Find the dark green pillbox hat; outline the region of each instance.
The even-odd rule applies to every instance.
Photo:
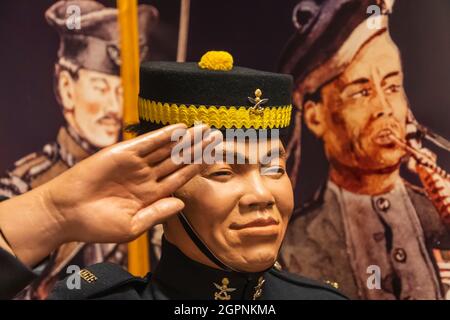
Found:
[[[205,54],[198,63],[156,62],[147,62],[142,64],[140,68],[139,114],[140,126],[144,126],[151,130],[175,123],[184,123],[190,126],[197,122],[205,123],[216,129],[287,129],[290,123],[292,110],[291,97],[293,81],[290,75],[267,72],[241,67],[233,66],[233,58],[229,53],[222,51],[210,51]]]

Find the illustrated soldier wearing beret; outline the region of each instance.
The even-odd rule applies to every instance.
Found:
[[[40,151],[30,154],[15,162],[15,166],[0,179],[0,195],[8,198],[22,194],[43,184],[57,176],[100,149],[116,143],[120,139],[123,113],[121,78],[119,74],[121,61],[119,40],[118,11],[114,8],[108,8],[94,1],[73,0],[57,2],[46,11],[45,16],[50,26],[55,28],[60,38],[60,42],[54,74],[54,92],[65,119],[65,124],[60,128],[55,142],[47,144]],[[62,272],[65,276],[65,265],[74,264],[82,266],[102,261],[113,261],[126,266],[126,245],[120,247],[115,244],[94,244],[70,243],[62,246],[35,268],[35,272],[39,274],[38,279],[26,290],[18,298],[42,299],[46,297],[49,291]],[[139,7],[140,51],[141,60],[147,60],[149,56],[149,38],[158,18],[158,12],[154,7],[143,5]],[[74,14],[80,15],[72,20]]]
[[[405,149],[394,141],[405,140],[408,132],[407,125],[411,116],[403,84],[403,73],[399,51],[389,35],[387,15],[392,9],[393,1],[373,1],[339,0],[321,1],[303,0],[297,5],[294,17],[297,31],[285,48],[280,63],[280,71],[292,74],[295,80],[294,103],[303,113],[303,120],[311,132],[322,141],[329,164],[328,180],[311,202],[307,203],[290,223],[281,253],[282,262],[289,271],[334,284],[350,297],[357,299],[442,299],[446,295],[450,281],[439,269],[444,254],[450,247],[450,231],[431,202],[421,189],[406,182],[400,175],[400,167],[406,155]],[[381,14],[370,17],[367,12],[370,5],[378,7]],[[295,143],[299,147],[298,138]]]
[[[286,172],[285,150],[282,141],[290,125],[292,107],[291,102],[292,76],[266,72],[234,66],[232,56],[224,51],[212,51],[205,54],[198,63],[150,62],[142,64],[140,70],[139,123],[128,129],[141,134],[178,123],[183,123],[195,131],[200,128],[200,141],[189,139],[184,131],[172,138],[171,148],[145,157],[149,167],[167,174],[189,163],[199,163],[198,173],[172,193],[173,199],[182,202],[181,210],[165,219],[161,258],[154,271],[144,278],[134,277],[115,264],[107,263],[96,264],[80,271],[81,289],[71,291],[65,279],[59,282],[50,296],[51,299],[213,299],[217,300],[268,299],[345,299],[333,287],[281,271],[276,261],[293,206],[292,186]],[[177,140],[187,149],[178,149]],[[202,145],[202,141],[207,141],[209,145]],[[130,192],[136,187],[129,185]],[[196,155],[198,145],[201,152]],[[152,195],[159,190],[151,190]],[[161,176],[158,181],[166,180]]]

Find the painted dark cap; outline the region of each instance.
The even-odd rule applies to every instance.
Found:
[[[282,52],[278,66],[278,72],[293,74],[296,86],[300,86],[303,93],[313,93],[317,88],[343,71],[363,45],[373,37],[387,30],[387,20],[386,15],[391,12],[394,0],[300,0],[294,10],[292,18],[297,30],[290,39]],[[379,7],[378,23],[371,23],[368,19],[374,18],[375,6]]]
[[[59,62],[72,69],[82,68],[109,74],[118,75],[120,71],[121,58],[120,53],[120,36],[117,9],[106,7],[96,1],[82,0],[58,1],[46,11],[45,16],[49,24],[56,29],[60,37],[60,45],[58,53]],[[138,9],[139,40],[141,61],[148,60],[149,52],[150,35],[158,20],[158,12],[154,7],[147,5],[140,5]]]

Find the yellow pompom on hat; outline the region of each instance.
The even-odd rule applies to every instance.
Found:
[[[233,67],[233,58],[231,54],[225,51],[207,51],[201,58],[198,64],[199,67],[203,69],[213,70],[230,71]]]

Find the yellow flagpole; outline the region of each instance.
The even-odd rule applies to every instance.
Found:
[[[124,116],[123,118],[124,126],[131,123],[136,123],[138,119],[137,105],[138,99],[139,71],[139,45],[137,0],[117,0],[121,45],[121,77],[123,88],[123,94]],[[150,268],[148,239],[146,233],[128,244],[128,271],[134,275],[139,276],[143,276],[149,272]],[[131,134],[124,132],[124,139],[128,139],[133,138]]]

